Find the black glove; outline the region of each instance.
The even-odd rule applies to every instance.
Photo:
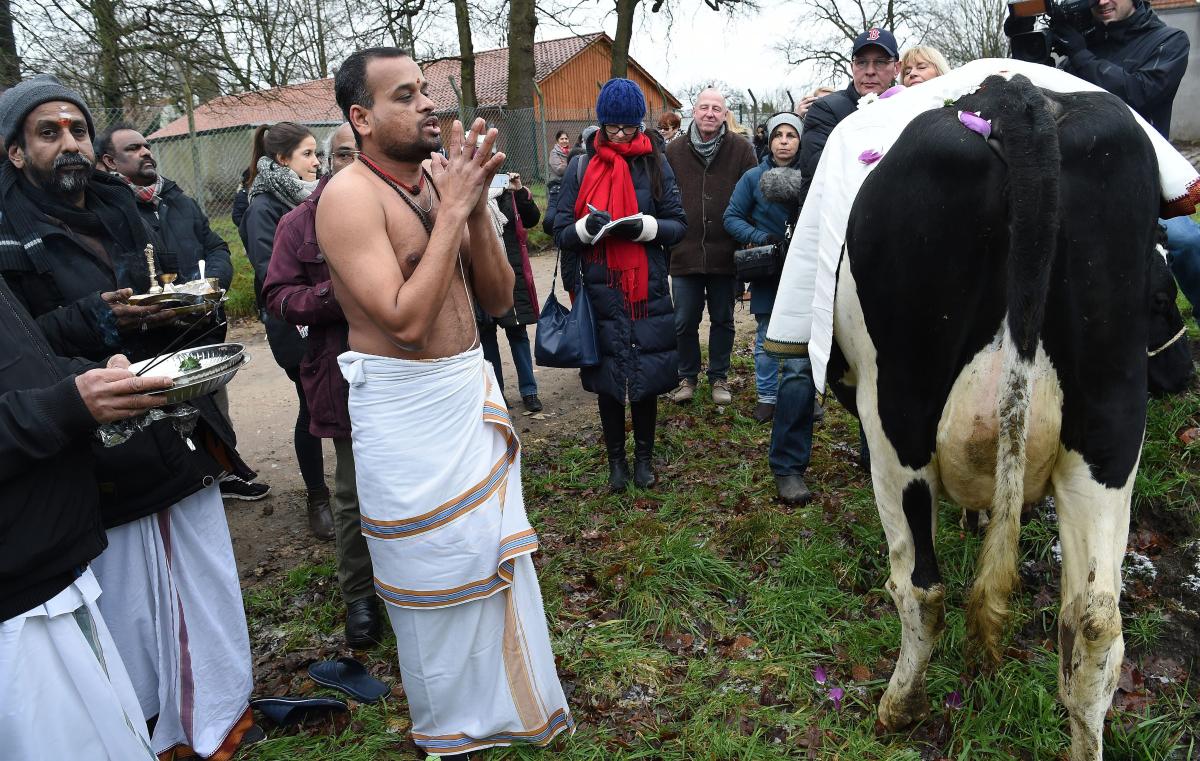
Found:
[[[586,218],[585,225],[585,229],[588,235],[593,237],[598,234],[602,227],[610,222],[612,218],[608,212],[602,211],[590,212]]]
[[[643,222],[639,219],[631,219],[619,222],[610,230],[610,234],[614,236],[630,240],[636,239],[643,232]]]
[[[1069,58],[1086,49],[1086,40],[1083,34],[1068,23],[1053,23],[1050,28],[1053,37],[1052,50],[1056,53]]]

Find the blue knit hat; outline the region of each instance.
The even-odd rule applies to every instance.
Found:
[[[600,124],[626,125],[643,123],[646,112],[646,104],[644,96],[639,86],[631,80],[622,78],[613,78],[604,84],[600,91],[596,104],[597,118]]]

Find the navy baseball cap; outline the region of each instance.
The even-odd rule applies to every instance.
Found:
[[[873,45],[877,46],[885,50],[894,59],[899,59],[897,42],[893,34],[885,29],[873,27],[855,37],[852,53],[852,57],[857,55],[862,48]]]

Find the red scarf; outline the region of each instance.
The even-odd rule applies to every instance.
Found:
[[[640,132],[630,143],[612,143],[598,134],[594,142],[595,154],[589,161],[581,183],[574,210],[577,220],[589,214],[588,204],[608,212],[614,220],[634,214],[639,211],[628,159],[652,153],[653,149],[650,139]],[[610,283],[620,288],[631,316],[635,319],[645,316],[648,300],[649,265],[644,245],[627,239],[606,236],[589,254],[589,261],[604,261],[608,269]]]

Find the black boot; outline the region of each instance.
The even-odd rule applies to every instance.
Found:
[[[604,439],[610,468],[609,485],[612,492],[617,493],[625,491],[628,487],[629,471],[625,449],[625,420],[624,405],[616,399],[599,393],[598,402]]]
[[[657,409],[657,397],[651,397],[631,404],[635,444],[634,484],[641,488],[651,488],[657,481],[653,468],[653,455]]]

